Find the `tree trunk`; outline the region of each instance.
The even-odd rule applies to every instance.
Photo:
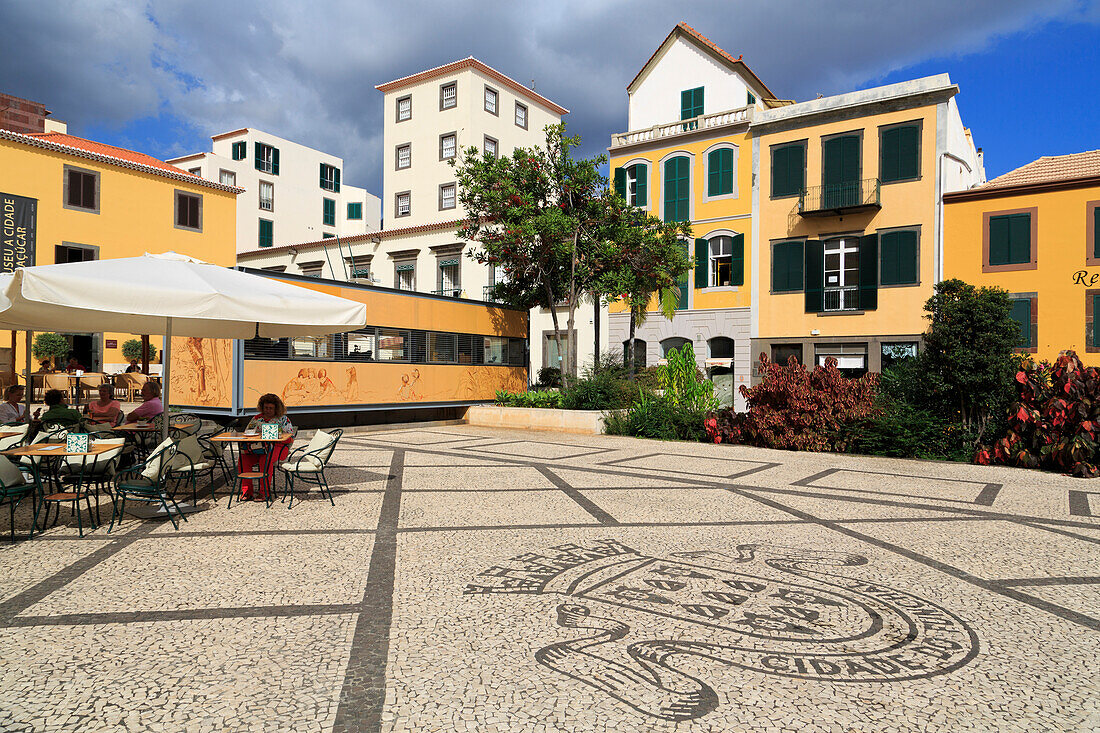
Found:
[[[599,295],[594,295],[594,311],[593,315],[594,333],[594,357],[593,362],[594,366],[598,367],[600,359],[600,341],[601,319],[601,299]]]
[[[628,373],[630,381],[634,381],[635,377],[635,341],[636,321],[633,306],[631,306],[630,311],[629,323],[628,346],[629,353],[628,360]]]
[[[547,284],[545,287],[550,305],[550,309],[554,332],[554,337],[557,348],[557,352],[559,357],[559,362],[558,366],[560,371],[564,373],[561,361],[562,351],[561,334],[559,325],[558,316],[556,309],[555,296],[550,288]]]
[[[572,338],[575,321],[575,315],[578,299],[578,295],[576,287],[577,243],[579,235],[579,230],[575,230],[573,236],[568,306],[566,341],[568,370],[571,377],[575,378],[577,374],[577,345]]]

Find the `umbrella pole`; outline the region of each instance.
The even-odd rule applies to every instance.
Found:
[[[168,439],[170,416],[170,402],[169,398],[170,386],[172,323],[173,318],[168,317],[166,323],[164,341],[162,348],[162,402],[164,409],[162,423],[162,441]]]
[[[31,352],[32,346],[32,332],[28,329],[25,333],[25,341],[26,353],[25,357],[26,365],[25,415],[25,417],[29,422],[31,418],[31,407],[33,391],[33,381],[31,364],[32,360],[32,356]]]

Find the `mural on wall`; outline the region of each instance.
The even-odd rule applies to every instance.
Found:
[[[171,401],[175,404],[194,406],[221,407],[230,408],[231,394],[230,382],[232,351],[232,341],[228,339],[216,339],[196,337],[174,337],[172,341],[171,368]]]
[[[311,365],[301,362],[245,361],[246,406],[266,392],[279,394],[288,407],[313,405],[374,404],[492,400],[498,390],[520,391],[525,388],[527,379],[526,370],[521,367],[442,365],[417,365],[372,362],[351,364],[335,362],[315,362]]]

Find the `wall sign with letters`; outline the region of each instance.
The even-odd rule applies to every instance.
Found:
[[[33,266],[35,262],[36,228],[37,220],[37,199],[3,193],[0,193],[0,272],[13,272],[18,267]]]

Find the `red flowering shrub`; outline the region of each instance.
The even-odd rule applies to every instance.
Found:
[[[761,355],[762,383],[750,388],[741,386],[741,393],[747,401],[749,409],[744,414],[725,409],[709,413],[704,424],[709,438],[717,443],[728,442],[791,450],[844,451],[849,447],[854,424],[875,414],[874,398],[877,386],[877,375],[871,373],[855,379],[845,377],[836,367],[836,359],[826,359],[826,365],[807,371],[792,357],[785,366],[769,361],[766,355]]]
[[[1092,478],[1100,475],[1097,465],[1097,442],[1100,418],[1100,369],[1084,366],[1074,351],[1067,351],[1053,365],[1026,363],[1015,376],[1018,399],[1009,409],[1007,434],[991,446],[980,449],[974,458],[977,463],[1011,465],[1070,473],[1075,476]]]

